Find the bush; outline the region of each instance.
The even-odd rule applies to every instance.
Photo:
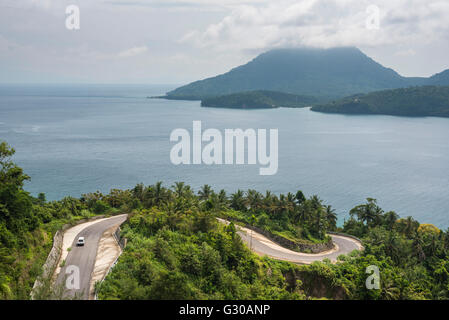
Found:
[[[101,200],[97,200],[94,205],[93,210],[94,213],[97,214],[103,214],[107,212],[110,208],[110,206],[105,202]]]

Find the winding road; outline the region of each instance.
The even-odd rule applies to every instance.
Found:
[[[355,250],[362,250],[363,248],[361,243],[353,238],[337,235],[330,235],[334,243],[334,248],[328,251],[316,254],[301,253],[287,249],[270,240],[264,236],[256,232],[246,228],[236,225],[238,232],[237,232],[244,242],[256,253],[262,256],[265,255],[277,260],[287,261],[299,264],[310,264],[315,261],[321,261],[325,259],[328,259],[334,262],[336,261],[338,256],[344,254],[348,254]],[[229,224],[229,222],[222,219],[218,219],[221,223]]]
[[[60,270],[56,280],[57,287],[60,286],[65,288],[64,297],[69,298],[89,299],[92,276],[97,258],[97,255],[101,237],[108,229],[120,226],[126,219],[128,215],[122,215],[87,223],[85,226],[79,225],[74,233],[68,238],[70,242],[65,245],[71,248],[66,257],[64,265]],[[315,261],[321,261],[325,259],[329,259],[334,263],[338,256],[343,254],[347,254],[355,250],[362,250],[363,248],[360,242],[352,238],[338,235],[331,235],[334,245],[334,249],[317,254],[309,254],[296,252],[285,248],[275,243],[264,236],[252,230],[236,225],[239,235],[256,254],[269,256],[274,259],[287,261],[299,264],[309,264]],[[73,266],[79,270],[79,288],[67,289],[66,284],[69,277],[75,274],[73,271]],[[77,248],[76,243],[79,237],[85,237],[85,246]],[[220,223],[229,224],[227,220],[219,219]]]
[[[73,266],[78,267],[79,273],[79,289],[67,289],[64,293],[64,297],[69,298],[75,297],[80,299],[89,300],[89,295],[90,285],[95,264],[100,240],[104,232],[113,227],[121,225],[125,220],[126,222],[127,215],[121,215],[98,221],[82,229],[75,237],[72,243],[70,251],[66,257],[64,265],[61,269],[57,277],[56,286],[62,286],[66,288],[66,280],[68,280],[70,276],[75,274],[73,271]],[[85,237],[85,245],[80,247],[75,246],[79,237]]]

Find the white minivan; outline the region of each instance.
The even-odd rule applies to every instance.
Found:
[[[79,237],[77,242],[77,246],[84,246],[85,242],[84,237]]]

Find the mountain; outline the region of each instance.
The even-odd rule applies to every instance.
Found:
[[[312,107],[313,111],[329,113],[360,114],[380,114],[404,116],[432,116],[449,117],[449,86],[421,86],[374,92],[362,95],[356,95],[349,97],[324,105],[320,105]]]
[[[278,92],[260,90],[262,91],[255,91],[245,92],[203,99],[201,105],[204,107],[237,108],[245,108],[249,109],[264,108],[273,108],[284,107],[299,108],[307,106],[317,102],[317,101],[314,97],[306,96],[302,96]]]
[[[258,90],[267,90],[302,95],[314,96],[326,100],[343,97],[359,93],[366,93],[380,90],[427,84],[428,78],[409,78],[403,77],[393,70],[384,67],[367,56],[356,47],[344,47],[342,48],[320,49],[304,48],[271,50],[260,55],[248,63],[221,75],[192,83],[167,93],[167,98],[174,99],[200,100],[204,98],[242,92]],[[434,76],[432,81],[439,82],[443,78],[447,80],[448,74]]]
[[[426,84],[430,85],[445,86],[449,86],[449,69],[446,70],[431,77],[426,82]]]

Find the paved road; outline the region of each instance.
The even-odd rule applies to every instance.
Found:
[[[76,237],[72,245],[71,250],[67,256],[65,264],[58,276],[57,281],[57,286],[64,286],[67,278],[66,271],[71,266],[76,266],[79,268],[80,288],[67,290],[64,294],[65,297],[74,297],[75,295],[80,298],[87,300],[89,296],[89,291],[92,273],[94,268],[97,254],[97,250],[101,236],[105,231],[114,226],[118,226],[126,220],[127,216],[125,215],[120,215],[96,223],[83,229]],[[85,246],[77,248],[76,243],[79,237],[85,237]],[[74,271],[69,271],[69,276]]]
[[[245,242],[250,246],[253,251],[260,255],[266,255],[274,259],[288,261],[300,264],[309,264],[315,261],[321,261],[325,259],[329,259],[334,262],[335,262],[338,256],[343,254],[347,254],[355,250],[361,250],[362,246],[360,242],[352,238],[343,236],[331,235],[333,241],[335,246],[333,250],[317,254],[309,254],[296,252],[282,247],[260,234],[249,229],[235,225],[239,229],[238,233],[244,242]],[[224,223],[228,223],[227,221],[220,219],[219,220]]]

